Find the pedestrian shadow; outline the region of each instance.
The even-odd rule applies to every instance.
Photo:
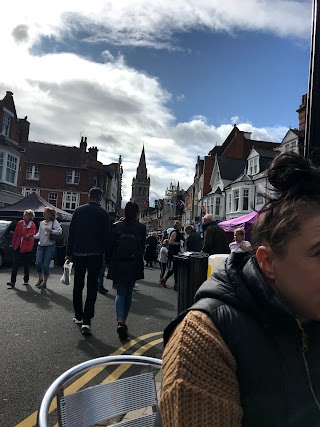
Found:
[[[94,358],[107,356],[114,352],[117,349],[114,347],[106,344],[106,343],[95,337],[95,335],[90,335],[86,336],[81,334],[80,326],[79,328],[79,332],[82,336],[82,339],[78,339],[77,348],[87,355],[90,360]]]
[[[176,301],[177,295],[178,294],[174,293],[175,297],[172,304],[170,303],[154,297],[151,295],[147,295],[142,292],[133,292],[133,297],[130,312],[142,316],[148,316],[153,317],[167,321],[171,318],[172,309],[176,307],[177,302]],[[168,310],[168,314],[165,313],[165,311]],[[140,280],[139,283],[143,283]],[[151,285],[155,285],[152,282]]]
[[[15,286],[12,290],[16,292],[19,297],[28,303],[34,304],[39,308],[43,310],[49,310],[54,308],[54,304],[61,306],[68,312],[73,312],[73,305],[71,299],[65,297],[57,293],[50,289],[44,289],[36,290],[29,285],[25,287],[27,289],[21,289]]]

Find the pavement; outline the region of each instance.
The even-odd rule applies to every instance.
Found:
[[[145,268],[145,280],[139,281],[139,286],[134,290],[133,303],[130,311],[129,322],[130,341],[124,351],[116,331],[114,301],[116,293],[109,280],[105,280],[105,285],[110,291],[105,295],[98,295],[93,326],[93,335],[89,337],[82,336],[79,328],[73,323],[72,286],[65,286],[60,281],[62,269],[58,267],[52,268],[48,289],[37,290],[34,285],[37,280],[35,269],[31,268],[30,287],[22,286],[21,271],[15,289],[7,289],[6,284],[10,277],[11,268],[7,267],[0,270],[1,293],[0,306],[3,327],[0,332],[1,345],[0,354],[1,360],[10,362],[0,364],[1,394],[0,427],[32,427],[40,401],[45,391],[55,378],[71,367],[86,360],[116,353],[127,354],[138,354],[158,358],[162,358],[162,331],[177,314],[177,293],[173,291],[173,278],[166,289],[158,286],[159,268]],[[108,374],[113,375],[113,371],[105,370],[92,379],[89,386],[105,381]],[[142,412],[126,413],[125,420],[133,419]],[[157,389],[159,393],[161,382],[161,373],[156,376]],[[128,375],[140,372],[132,366]],[[113,423],[101,424],[106,426]],[[85,378],[82,385],[86,384]]]

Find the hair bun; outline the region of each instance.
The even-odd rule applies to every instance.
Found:
[[[294,187],[296,187],[300,184],[307,184],[314,174],[315,168],[311,165],[310,161],[294,153],[285,153],[277,156],[270,165],[268,171],[268,178],[269,182],[275,191],[279,193],[285,193]]]

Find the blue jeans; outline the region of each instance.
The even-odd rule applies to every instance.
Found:
[[[42,274],[47,277],[49,276],[49,267],[50,261],[54,258],[55,250],[55,244],[51,244],[53,245],[46,246],[42,246],[38,245],[36,255],[36,268],[38,273]]]
[[[121,320],[126,321],[131,306],[132,298],[132,293],[135,282],[131,281],[132,282],[115,282],[116,287],[117,291],[117,295],[115,300],[117,320]]]

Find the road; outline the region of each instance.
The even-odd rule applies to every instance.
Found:
[[[74,365],[93,358],[109,355],[117,351],[120,354],[139,354],[162,358],[162,331],[175,316],[177,308],[177,294],[171,288],[165,289],[158,286],[159,268],[145,268],[145,277],[134,291],[133,302],[128,321],[130,340],[123,346],[119,340],[116,330],[116,323],[114,303],[115,294],[110,281],[105,280],[105,286],[109,289],[109,293],[105,295],[98,294],[94,319],[92,323],[92,336],[82,336],[79,326],[73,324],[72,285],[66,286],[59,281],[62,271],[61,267],[55,267],[51,271],[47,289],[38,290],[34,285],[37,281],[35,269],[32,268],[29,287],[22,286],[22,270],[19,274],[16,287],[12,290],[8,290],[6,284],[10,277],[10,268],[0,269],[1,296],[0,301],[1,323],[0,331],[1,347],[1,359],[0,372],[1,384],[0,427],[30,427],[35,424],[36,412],[40,401],[46,389],[56,377]],[[91,384],[102,382],[109,374],[102,372],[91,380]],[[168,285],[172,285],[169,280]]]

